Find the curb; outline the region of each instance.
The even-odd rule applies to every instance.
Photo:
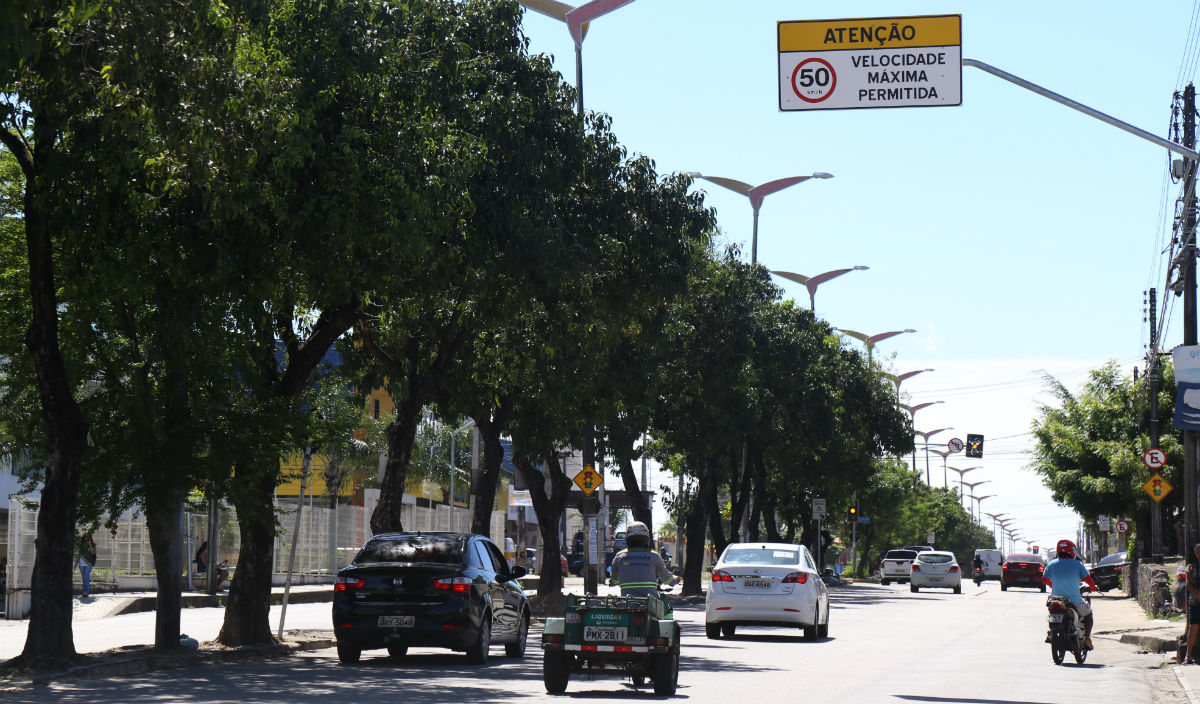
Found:
[[[1162,653],[1173,653],[1177,651],[1178,647],[1178,641],[1176,637],[1169,638],[1160,636],[1138,634],[1132,633],[1120,634],[1118,640],[1123,643],[1132,644],[1145,649],[1151,652]]]

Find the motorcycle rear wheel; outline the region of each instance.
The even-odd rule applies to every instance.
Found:
[[[1082,664],[1086,661],[1088,650],[1080,645],[1078,649],[1071,651],[1077,664]]]

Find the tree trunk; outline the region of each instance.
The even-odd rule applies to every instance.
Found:
[[[274,643],[269,621],[275,526],[274,501],[275,478],[279,470],[270,471],[258,467],[258,472],[240,465],[234,469],[234,480],[246,486],[248,490],[235,494],[234,502],[238,515],[241,544],[239,557],[230,588],[223,624],[217,640],[225,646],[237,646],[257,643]],[[215,574],[215,560],[210,559],[208,579],[213,579]]]
[[[705,547],[705,537],[708,521],[708,495],[716,493],[715,482],[711,475],[709,458],[706,454],[700,458],[700,469],[698,476],[696,497],[692,504],[686,524],[686,559],[684,565],[682,595],[698,595],[702,593],[701,576],[703,567]]]
[[[699,492],[705,503],[705,511],[708,522],[709,536],[712,543],[714,552],[719,555],[731,541],[726,540],[721,512],[718,504],[717,481],[709,481],[708,490]]]
[[[730,483],[731,515],[730,542],[736,542],[747,538],[741,534],[742,517],[749,506],[752,485],[751,478],[754,471],[754,465],[755,453],[754,448],[747,443],[743,450],[746,461],[746,467],[741,467],[739,462],[735,462],[734,469]]]
[[[518,451],[518,440],[514,438],[514,461],[517,471],[521,472],[528,487],[538,521],[539,533],[542,540],[539,578],[537,592],[539,598],[548,595],[561,596],[563,584],[561,562],[562,547],[559,538],[559,524],[566,507],[567,498],[572,482],[565,474],[553,449],[546,453],[552,494],[546,494],[546,477],[535,468],[524,451]]]
[[[763,518],[766,530],[766,534],[768,542],[782,542],[775,518],[775,513],[777,500],[773,495],[767,502],[763,514]]]
[[[487,419],[480,412],[474,420],[483,442],[483,455],[478,482],[474,488],[476,499],[472,519],[472,533],[490,536],[491,517],[498,487],[500,471],[503,460],[503,447],[499,439],[506,426],[516,395],[515,391],[510,393],[503,397]]]
[[[388,426],[386,432],[389,446],[388,457],[381,487],[379,501],[372,515],[370,523],[373,534],[403,531],[401,512],[402,501],[405,491],[412,450],[423,404],[422,399],[410,398],[396,405],[396,417]]]
[[[476,488],[476,500],[472,520],[472,533],[490,536],[491,517],[495,502],[503,456],[503,447],[500,441],[500,431],[499,426],[489,421],[475,420],[483,443],[483,455],[478,484]]]
[[[183,502],[186,492],[182,490],[175,490],[174,494],[155,510],[147,510],[146,521],[157,577],[157,598],[155,610],[155,650],[166,650],[177,648],[179,644],[182,597],[182,580],[180,567],[184,562],[180,529]],[[210,559],[209,575],[216,575],[215,560]]]
[[[51,237],[38,204],[38,185],[42,179],[30,153],[16,136],[7,130],[0,130],[4,143],[17,157],[26,178],[23,222],[27,241],[32,317],[24,342],[33,360],[46,438],[45,476],[37,522],[36,552],[31,579],[31,608],[26,643],[18,661],[28,666],[49,667],[66,665],[77,657],[73,642],[72,574],[75,568],[75,528],[82,457],[87,430],[82,413],[74,397],[58,337],[58,306]],[[50,144],[49,135],[35,134],[37,144]]]

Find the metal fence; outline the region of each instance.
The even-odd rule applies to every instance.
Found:
[[[369,519],[376,502],[377,490],[369,490],[364,506],[341,504],[331,509],[327,498],[305,499],[302,508],[295,498],[275,499],[279,527],[274,546],[273,570],[276,585],[284,582],[294,546],[293,583],[330,583],[336,570],[348,563],[371,534]],[[112,531],[101,529],[92,534],[97,544],[97,563],[91,575],[92,591],[155,590],[156,572],[144,515],[139,510],[130,510],[119,516]],[[5,617],[12,619],[27,617],[36,538],[37,503],[13,494],[8,500],[7,565],[4,588]],[[469,530],[470,514],[466,508],[456,507],[452,516],[448,505],[421,506],[406,502],[401,509],[405,527],[426,530]],[[185,588],[195,586],[195,557],[200,545],[208,539],[208,513],[190,504],[181,522],[184,545],[184,563],[177,567],[186,577]],[[241,549],[236,510],[223,504],[219,511],[219,550],[211,551],[211,565],[224,561],[235,570]],[[504,536],[504,513],[493,512],[491,535]],[[81,591],[81,575],[75,569],[73,580]],[[301,511],[296,531],[296,510]]]

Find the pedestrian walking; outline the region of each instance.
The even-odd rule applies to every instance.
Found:
[[[80,536],[78,543],[78,559],[77,563],[81,574],[82,582],[83,597],[90,597],[90,577],[97,560],[96,544],[91,533],[91,531]]]

